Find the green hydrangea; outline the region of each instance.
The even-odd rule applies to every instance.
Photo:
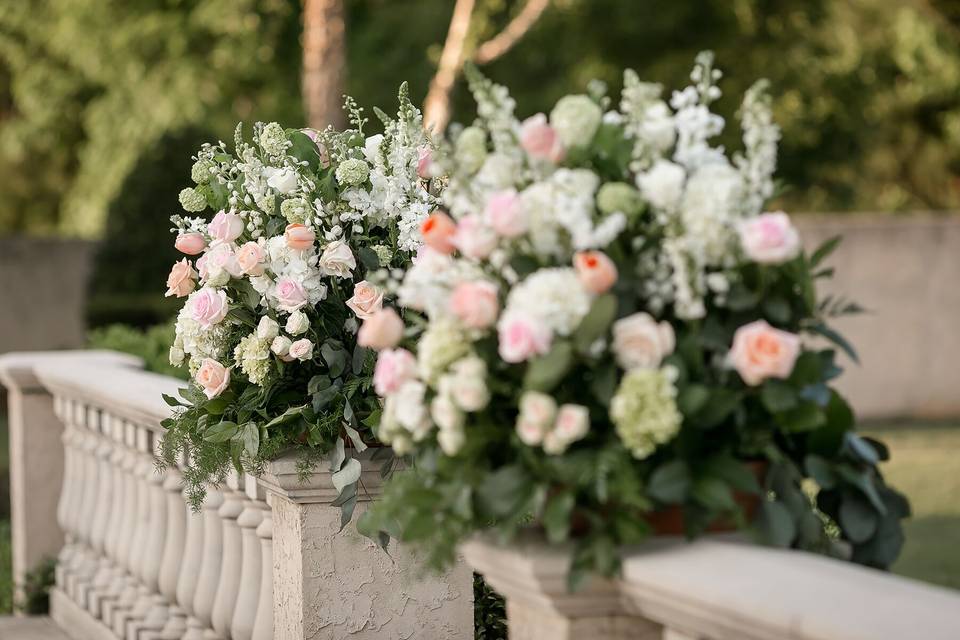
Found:
[[[290,224],[304,224],[307,215],[309,211],[308,203],[303,198],[291,198],[282,201],[280,207],[281,214]]]
[[[202,159],[194,163],[191,169],[191,177],[194,182],[199,185],[208,183],[212,177],[211,171],[216,167],[215,163],[210,160]]]
[[[469,353],[469,345],[461,330],[452,322],[439,321],[431,323],[421,337],[418,344],[418,366],[420,374],[424,379],[432,383],[436,382],[451,364]]]
[[[383,245],[376,245],[371,248],[377,256],[379,265],[384,267],[389,265],[393,257],[393,252],[390,247]]]
[[[342,185],[350,185],[355,186],[363,184],[367,180],[369,173],[369,167],[365,161],[357,158],[352,158],[344,161],[336,168],[336,180]]]
[[[643,206],[643,201],[639,191],[627,183],[619,182],[611,182],[603,185],[599,190],[596,197],[597,208],[604,214],[611,214],[615,212],[619,212],[629,216],[635,215],[641,211]]]
[[[464,171],[471,174],[479,170],[486,158],[487,153],[485,132],[477,127],[466,127],[456,140],[455,151],[456,159]]]
[[[586,147],[591,143],[602,121],[602,111],[599,105],[587,96],[582,94],[566,96],[560,99],[554,107],[550,115],[550,123],[556,131],[564,147],[569,148]]]
[[[262,385],[271,372],[270,349],[271,340],[259,339],[256,333],[251,333],[240,340],[234,351],[234,358],[243,372],[253,384]]]
[[[682,419],[676,404],[677,391],[666,369],[635,369],[625,374],[610,404],[610,415],[619,437],[635,458],[642,460],[652,454],[658,445],[668,442],[678,433]]]
[[[206,208],[207,204],[206,200],[200,192],[193,188],[188,187],[183,189],[179,195],[179,201],[184,210],[188,212],[198,212],[202,211]]]
[[[288,146],[288,142],[284,128],[279,123],[271,122],[264,127],[259,136],[259,142],[264,151],[271,155],[282,155]]]

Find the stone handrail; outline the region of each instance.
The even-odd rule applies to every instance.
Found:
[[[526,539],[508,548],[477,539],[463,546],[467,562],[505,597],[511,640],[627,640],[903,640],[910,637],[928,640],[953,640],[960,637],[960,593],[836,560],[803,552],[760,547],[734,538],[715,537],[690,543],[678,538],[658,538],[624,556],[621,580],[594,579],[578,592],[568,593],[566,577],[570,566],[570,551],[546,547],[536,539]]]
[[[191,511],[183,493],[182,466],[157,471],[156,458],[164,432],[159,422],[171,414],[161,394],[176,395],[183,382],[140,370],[137,359],[108,352],[67,352],[52,354],[10,354],[0,357],[0,379],[9,391],[15,563],[17,582],[45,556],[56,556],[56,584],[51,593],[51,617],[75,639],[180,640],[248,640],[324,638],[472,638],[472,572],[463,564],[444,576],[421,578],[417,560],[400,548],[387,555],[349,528],[340,533],[340,515],[328,471],[318,471],[302,482],[293,456],[269,463],[262,478],[231,474],[223,486],[209,486],[200,512]],[[367,458],[362,464],[369,480],[364,500],[375,498],[379,490],[377,465]]]

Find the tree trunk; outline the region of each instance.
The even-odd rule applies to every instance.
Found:
[[[309,127],[322,130],[328,125],[343,126],[342,100],[346,61],[345,40],[345,21],[343,0],[303,0],[303,35],[302,94],[306,119]]]

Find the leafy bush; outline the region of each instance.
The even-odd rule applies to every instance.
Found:
[[[87,340],[89,347],[95,349],[108,349],[131,354],[143,358],[146,370],[185,379],[187,372],[169,364],[169,351],[174,339],[174,328],[172,322],[144,329],[118,324],[108,326],[90,331]]]

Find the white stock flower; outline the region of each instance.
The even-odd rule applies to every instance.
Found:
[[[683,167],[667,160],[657,160],[647,172],[638,175],[636,179],[637,184],[644,198],[652,204],[656,209],[668,212],[672,212],[676,210],[683,196],[683,189],[686,173]]]

